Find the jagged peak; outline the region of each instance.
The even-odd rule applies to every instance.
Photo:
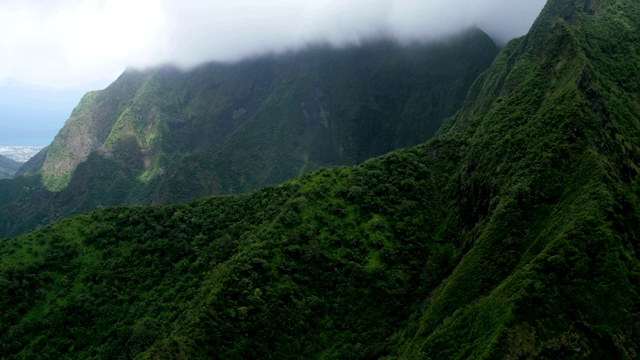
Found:
[[[549,0],[532,26],[530,32],[526,37],[529,42],[539,43],[548,37],[550,33],[550,29],[560,21],[572,25],[579,23],[582,18],[595,16],[602,7],[601,0]]]
[[[540,16],[550,16],[556,18],[560,18],[570,22],[574,20],[577,14],[582,13],[590,15],[594,15],[597,8],[599,8],[601,2],[597,0],[550,0],[545,7]]]

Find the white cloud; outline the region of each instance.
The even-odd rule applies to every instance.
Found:
[[[444,36],[476,24],[487,31],[496,39],[503,41],[525,33],[544,4],[545,0],[268,0],[67,0],[52,1],[32,0],[2,0],[0,6],[0,82],[12,80],[42,86],[66,87],[99,81],[113,80],[127,65],[144,66],[172,62],[187,66],[211,60],[233,60],[258,53],[296,48],[310,42],[327,41],[337,45],[354,42],[378,34],[392,35],[400,39],[422,39]]]
[[[146,56],[152,49],[154,38],[163,28],[165,20],[165,8],[155,0],[92,0],[82,1],[70,0],[60,1],[16,0],[7,0],[0,3],[0,31],[3,35],[0,39],[0,81],[12,80],[37,85],[57,87],[66,87],[89,82],[94,82],[108,78],[112,79],[123,70],[127,63]]]

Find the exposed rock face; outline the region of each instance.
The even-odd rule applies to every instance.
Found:
[[[124,111],[140,89],[145,85],[149,75],[129,72],[122,76],[107,89],[88,93],[84,96],[54,140],[48,148],[46,158],[42,166],[41,172],[45,186],[50,190],[57,191],[66,187],[77,166],[86,160],[92,152],[100,148],[105,142]]]

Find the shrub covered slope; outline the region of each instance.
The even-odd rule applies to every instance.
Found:
[[[357,166],[315,171],[290,182],[241,195],[208,198],[184,205],[149,208],[113,208],[68,219],[34,233],[0,242],[0,358],[270,359],[480,359],[637,358],[640,350],[640,282],[639,245],[640,65],[640,5],[634,0],[550,0],[528,35],[507,45],[489,70],[477,80],[461,110],[426,144],[397,151]]]

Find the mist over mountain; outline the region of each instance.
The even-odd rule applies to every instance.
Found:
[[[0,242],[0,358],[266,359],[634,359],[640,352],[640,85],[637,74],[640,67],[640,3],[635,0],[550,0],[526,37],[509,42],[472,85],[459,110],[445,122],[433,138],[420,145],[397,150],[354,166],[319,169],[285,183],[234,196],[215,196],[180,205],[152,207],[116,207],[69,218],[29,234]],[[117,106],[96,106],[97,94],[88,95],[84,103],[100,110],[94,113],[81,106],[75,116],[121,111]],[[135,93],[139,81],[150,73],[135,73],[122,77],[120,86]],[[165,69],[162,74],[175,81],[175,69]],[[32,185],[12,181],[4,183],[21,189]],[[137,95],[147,99],[155,93],[146,91]],[[281,102],[287,97],[280,93],[272,102]],[[134,106],[132,114],[149,114]],[[114,167],[111,178],[123,170]]]
[[[0,46],[6,50],[0,58],[0,85],[9,79],[27,84],[61,88],[114,80],[127,66],[135,65],[138,69],[169,63],[189,67],[212,61],[236,61],[247,57],[296,50],[315,43],[327,43],[338,46],[354,45],[375,37],[384,36],[403,41],[431,41],[453,35],[472,27],[480,27],[501,44],[512,38],[525,34],[544,4],[544,0],[458,0],[450,1],[426,0],[310,0],[306,1],[280,0],[257,1],[253,0],[194,0],[186,2],[163,0],[141,0],[134,2],[123,0],[65,0],[53,2],[33,0],[10,0],[0,2],[0,29],[4,35],[0,41]]]
[[[209,59],[231,61],[252,55],[298,49],[312,43],[328,43],[335,46],[353,45],[380,36],[392,38],[403,42],[445,39],[469,28],[480,27],[501,45],[513,38],[525,34],[544,4],[544,0],[524,1],[484,0],[479,1],[457,0],[444,2],[419,0],[329,1],[312,0],[301,3],[296,1],[260,2],[243,0],[234,2],[234,6],[221,6],[221,2],[211,1],[194,1],[187,3],[166,3],[167,22],[171,25],[175,24],[163,37],[162,47],[157,45],[152,59],[163,59],[182,66],[193,66]],[[144,59],[139,64],[149,63],[150,59]]]
[[[356,45],[378,37],[392,38],[404,43],[440,40],[477,26],[485,30],[499,45],[526,32],[542,7],[545,0],[459,0],[451,1],[427,0],[352,0],[348,1],[328,0],[292,1],[288,0],[238,1],[216,0],[183,2],[164,0],[60,0],[56,1],[22,0],[0,0],[0,46],[3,50],[0,62],[0,145],[48,145],[85,92],[105,88],[127,68],[134,67],[139,70],[171,63],[186,70],[211,61],[233,62],[252,57],[298,50],[313,44],[328,44],[339,47]]]

